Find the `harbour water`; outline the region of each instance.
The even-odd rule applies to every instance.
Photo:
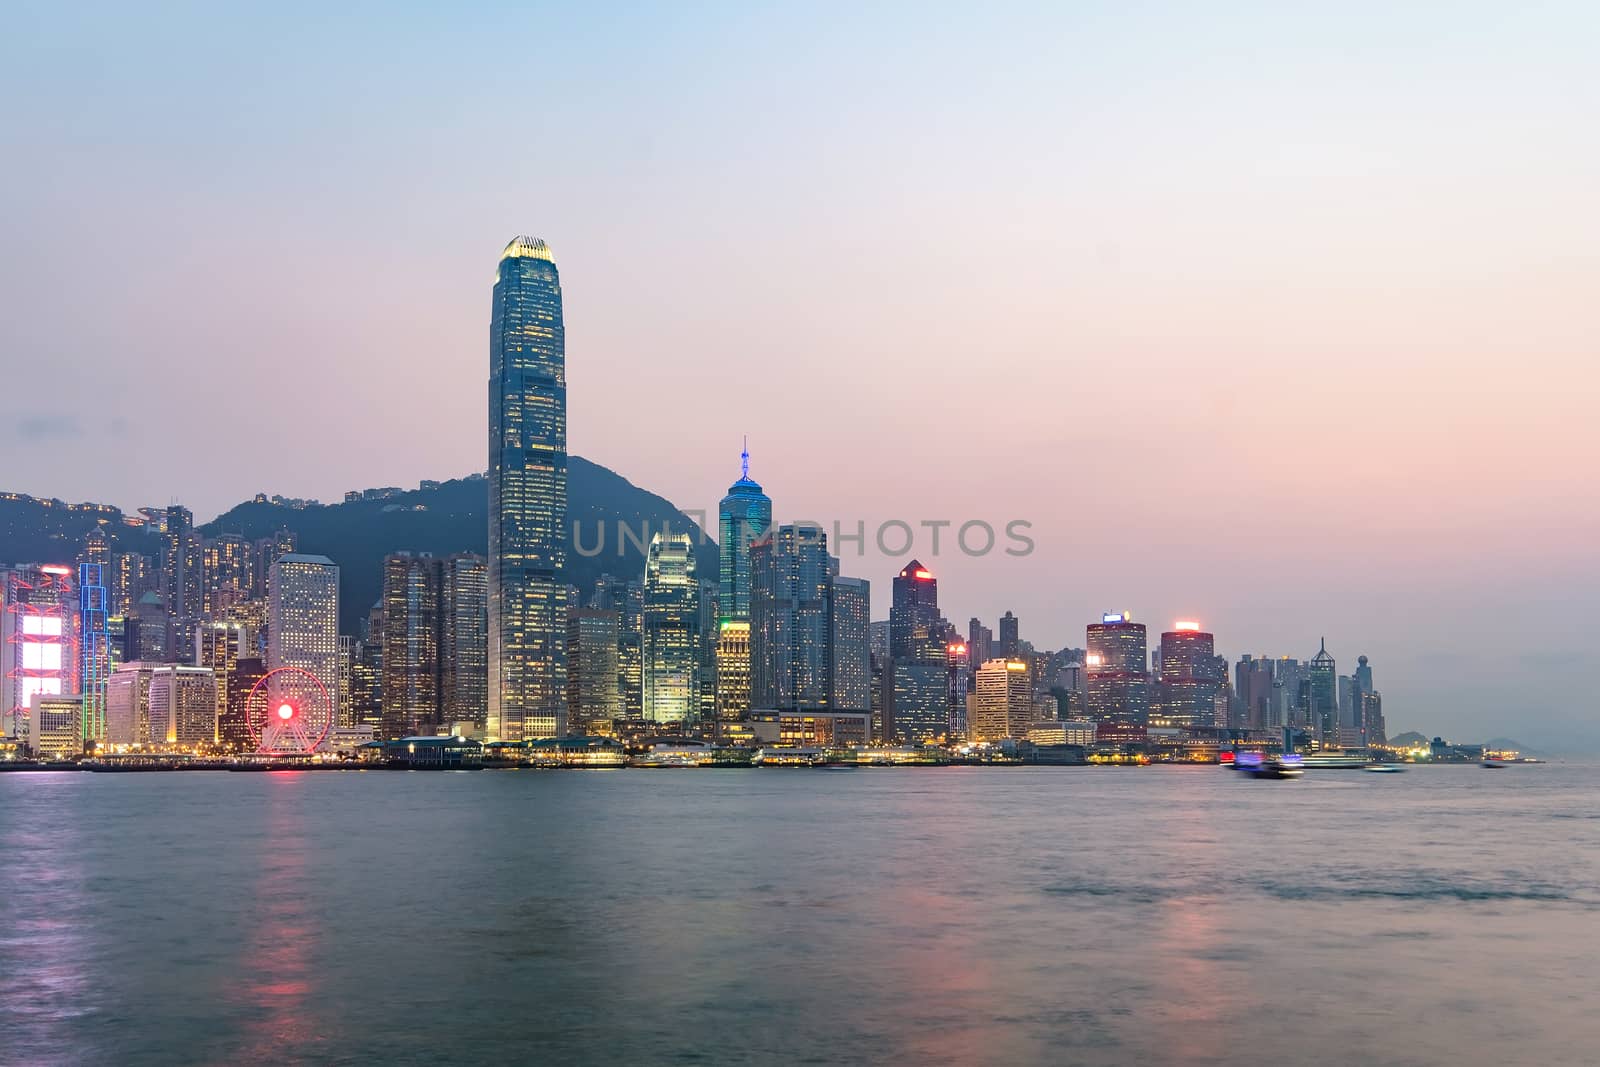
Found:
[[[1271,1058],[1300,1063],[1595,1063],[1600,1041],[1600,766],[1553,763],[1488,772],[1475,767],[1423,767],[1402,775],[1320,772],[1290,783],[1256,782],[1217,768],[1059,768],[258,774],[0,774],[0,1061],[6,1064],[565,1063],[1210,1063]]]

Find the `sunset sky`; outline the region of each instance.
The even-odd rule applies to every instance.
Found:
[[[779,519],[1032,522],[1031,557],[916,551],[941,579],[941,604],[956,624],[1013,609],[1037,646],[1083,645],[1085,623],[1124,607],[1159,631],[1178,618],[1201,619],[1225,654],[1311,655],[1324,634],[1343,674],[1369,654],[1391,732],[1416,728],[1466,741],[1504,734],[1544,748],[1600,749],[1593,614],[1600,605],[1600,63],[1600,6],[1442,3],[1380,4],[786,5],[654,5],[631,10],[515,4],[493,15],[421,7],[16,5],[0,38],[0,397],[0,489],[134,507],[182,500],[205,519],[256,491],[334,500],[346,489],[456,476],[485,467],[489,292],[499,249],[518,232],[549,241],[565,284],[571,449],[688,508],[711,508],[736,476],[743,433]],[[845,555],[844,571],[873,581],[875,617],[886,617],[894,559]]]

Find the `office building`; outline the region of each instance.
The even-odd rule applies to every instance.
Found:
[[[1016,658],[1019,653],[1019,620],[1008,610],[1000,619],[998,627],[999,639],[998,656],[1004,658]]]
[[[620,616],[617,611],[597,608],[578,608],[569,612],[566,656],[568,664],[568,700],[567,725],[569,733],[591,735],[612,734],[615,720],[623,718],[623,706],[618,659],[618,647]]]
[[[1007,739],[1024,739],[1036,719],[1028,663],[1015,659],[993,659],[979,667],[976,673],[976,697],[971,733],[971,740],[992,742]]]
[[[210,668],[175,664],[160,664],[151,668],[148,692],[148,743],[154,746],[194,751],[217,742],[218,706],[216,679]]]
[[[720,623],[717,650],[716,715],[718,721],[724,723],[741,721],[751,709],[751,625],[749,621],[725,620]]]
[[[149,690],[152,673],[157,664],[134,661],[119,664],[108,679],[105,744],[112,747],[123,747],[149,744]]]
[[[423,554],[402,552],[389,555],[384,562],[383,601],[383,723],[380,737],[390,739],[411,736],[435,736],[440,730],[440,594],[441,572],[438,558]]]
[[[269,568],[267,616],[268,620],[267,671],[293,666],[314,676],[330,704],[312,719],[327,717],[331,722],[338,710],[332,706],[337,694],[339,667],[338,621],[339,615],[339,567],[327,556],[293,553],[280,555]],[[268,700],[275,706],[288,693],[269,682]]]
[[[785,524],[751,546],[752,576],[751,601],[751,707],[781,710],[830,707],[833,689],[831,674],[833,630],[832,609],[833,568],[823,529],[812,524]]]
[[[865,579],[840,576],[832,578],[832,647],[830,707],[837,710],[869,711],[871,707],[870,612],[870,583]]]
[[[518,236],[502,252],[493,289],[490,350],[489,427],[488,691],[487,734],[492,739],[515,741],[558,735],[566,710],[566,580],[564,574],[567,504],[567,410],[562,295],[559,274],[548,246],[542,240]]]
[[[1156,694],[1151,722],[1159,726],[1189,729],[1215,726],[1216,694],[1225,681],[1225,666],[1215,654],[1214,636],[1192,621],[1178,621],[1172,630],[1162,633],[1159,654],[1159,671],[1155,686]]]
[[[440,560],[439,596],[439,723],[446,724],[469,722],[481,728],[486,724],[488,704],[488,570],[485,557],[461,552]]]
[[[692,538],[687,534],[654,534],[647,552],[643,594],[642,629],[642,711],[644,720],[653,724],[694,722],[700,712],[700,587]]]
[[[1089,717],[1098,722],[1116,723],[1141,728],[1147,725],[1149,716],[1149,676],[1147,670],[1146,628],[1143,624],[1134,622],[1127,612],[1103,613],[1102,623],[1087,626],[1087,700]]]
[[[0,735],[27,739],[28,707],[35,698],[78,695],[77,629],[80,601],[73,581],[75,568],[66,564],[25,565],[0,571]]]
[[[741,455],[741,478],[731,485],[719,505],[719,549],[720,565],[718,597],[720,618],[724,620],[749,621],[751,588],[750,547],[753,542],[765,536],[771,526],[772,504],[760,485],[749,477],[749,454],[747,444]]]
[[[40,693],[32,698],[26,710],[26,722],[22,736],[27,739],[29,749],[36,758],[49,760],[68,758],[83,752],[82,696],[76,694],[60,695]]]
[[[1313,729],[1320,744],[1324,747],[1339,747],[1343,742],[1340,726],[1337,697],[1337,672],[1335,660],[1327,651],[1324,638],[1318,653],[1311,659],[1307,677],[1309,697],[1307,709],[1309,727]]]

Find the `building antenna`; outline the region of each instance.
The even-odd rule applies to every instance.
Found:
[[[748,479],[749,465],[748,440],[748,435],[746,434],[743,439],[743,449],[741,455],[741,479]]]

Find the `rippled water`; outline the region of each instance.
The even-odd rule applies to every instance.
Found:
[[[1476,767],[1420,768],[1402,776],[1317,771],[1300,782],[1253,782],[1215,768],[1100,768],[272,774],[0,774],[0,1062],[10,1064],[658,1062],[1145,1063],[1277,1059],[1302,1063],[1596,1063],[1600,1049],[1600,767],[1552,764],[1486,772]]]

